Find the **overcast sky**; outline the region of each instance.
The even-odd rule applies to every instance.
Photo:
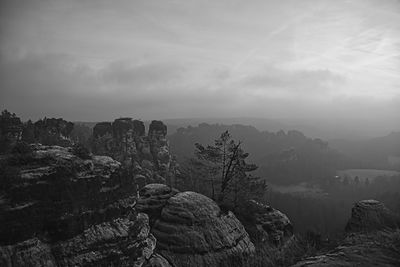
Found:
[[[333,1],[313,0],[276,1],[258,0],[182,0],[70,1],[2,0],[0,10],[0,106],[18,114],[23,118],[62,117],[71,120],[89,121],[110,120],[121,115],[144,119],[191,117],[345,118],[368,118],[375,121],[400,122],[400,0],[337,0]]]

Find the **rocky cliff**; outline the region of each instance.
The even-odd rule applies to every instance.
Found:
[[[157,240],[157,252],[167,259],[174,266],[242,266],[244,260],[252,255],[255,250],[254,246],[243,226],[232,212],[222,212],[216,203],[212,200],[200,194],[193,192],[180,192],[165,185],[159,184],[151,184],[144,187],[140,192],[140,197],[136,206],[138,211],[147,213],[150,217],[151,225],[151,231]]]
[[[153,252],[157,242],[150,232],[148,217],[146,214],[136,212],[134,208],[135,202],[133,184],[131,180],[120,173],[120,163],[107,156],[91,156],[84,160],[73,153],[73,149],[54,146],[32,145],[20,153],[4,156],[1,159],[0,226],[0,266],[141,266],[145,264],[161,264],[161,266],[168,266],[167,262]]]
[[[74,148],[37,145],[30,145],[11,154],[0,157],[0,177],[2,181],[0,191],[0,266],[155,266],[159,267],[182,266],[241,266],[244,261],[254,253],[255,249],[244,227],[232,212],[223,212],[213,200],[194,192],[180,192],[162,184],[149,184],[140,191],[141,196],[138,200],[135,191],[135,184],[129,176],[125,176],[119,162],[107,156],[86,155],[82,159]]]
[[[398,215],[390,211],[380,202],[373,200],[364,200],[355,204],[352,210],[352,214],[346,228],[348,234],[344,241],[336,248],[328,253],[309,258],[294,265],[295,267],[308,266],[400,266],[400,220]]]
[[[156,182],[163,183],[170,181],[177,171],[175,162],[169,151],[169,145],[166,138],[167,128],[161,121],[152,121],[149,127],[148,133],[146,134],[144,123],[138,120],[133,120],[130,118],[122,118],[109,122],[104,122],[96,124],[93,130],[93,144],[92,151],[96,154],[109,156],[121,162],[125,169],[129,171],[128,175],[132,177],[137,184],[141,187],[147,184]]]

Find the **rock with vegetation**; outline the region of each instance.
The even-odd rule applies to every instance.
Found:
[[[57,146],[31,145],[23,145],[28,147],[16,149],[13,153],[1,157],[0,163],[2,184],[0,195],[0,266],[141,266],[150,262],[162,264],[158,266],[168,266],[166,259],[160,260],[161,255],[152,255],[156,245],[156,241],[151,232],[147,214],[135,212],[134,206],[136,201],[134,193],[135,187],[131,180],[121,174],[121,164],[109,157],[89,155],[81,151],[76,154],[76,149]]]
[[[364,200],[355,204],[352,211],[352,215],[346,228],[348,235],[340,245],[331,251],[327,253],[306,259],[294,265],[295,267],[310,266],[391,266],[400,266],[400,231],[398,227],[398,215],[391,212],[380,202],[373,200]]]
[[[178,192],[165,185],[147,185],[144,189],[140,191],[141,195],[138,201],[137,209],[142,212],[147,212],[153,222],[151,231],[157,240],[157,252],[166,258],[174,266],[220,266],[224,265],[241,266],[246,258],[250,257],[254,253],[255,248],[243,226],[231,211],[224,213],[213,200],[203,195],[193,192]]]

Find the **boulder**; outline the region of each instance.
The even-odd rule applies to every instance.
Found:
[[[275,245],[282,245],[293,236],[293,227],[288,217],[283,213],[265,204],[258,202],[254,200],[250,200],[245,204],[245,208],[244,213],[246,218],[241,221],[246,221],[245,225],[248,230],[254,238],[263,242],[267,241],[268,242]]]
[[[162,210],[170,198],[178,193],[179,191],[175,189],[164,184],[148,184],[142,188],[139,192],[140,196],[135,207],[138,211],[146,213],[150,216],[150,221],[158,219],[160,215]]]
[[[220,266],[226,264],[233,264],[233,266],[239,266],[243,263],[243,259],[252,255],[255,250],[254,246],[243,226],[232,212],[223,213],[215,202],[206,196],[193,192],[179,192],[164,185],[147,185],[142,191],[136,207],[140,211],[148,213],[153,222],[151,231],[157,240],[157,252],[169,261],[174,266]]]

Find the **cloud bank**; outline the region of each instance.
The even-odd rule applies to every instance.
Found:
[[[299,1],[116,1],[36,1],[2,1],[0,10],[0,105],[27,118],[49,116],[64,117],[71,120],[105,120],[120,116],[130,116],[142,119],[192,117],[222,117],[315,118],[341,119],[350,117],[382,122],[400,128],[400,69],[400,3],[396,1],[319,1],[315,0]]]

